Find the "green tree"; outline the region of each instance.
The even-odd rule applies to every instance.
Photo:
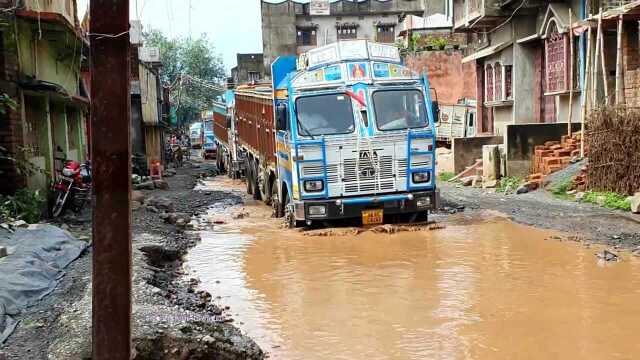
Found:
[[[169,39],[159,30],[151,29],[145,36],[145,45],[159,48],[163,69],[161,73],[161,77],[164,83],[172,85],[172,100],[174,105],[179,107],[177,111],[178,120],[180,124],[188,123],[194,120],[200,111],[211,107],[212,103],[221,93],[199,85],[196,81],[192,81],[187,77],[192,77],[210,83],[222,84],[225,78],[225,70],[221,57],[215,52],[215,48],[205,34],[196,39],[186,38]]]

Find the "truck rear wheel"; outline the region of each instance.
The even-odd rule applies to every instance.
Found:
[[[271,196],[270,198],[271,193],[268,188],[269,184],[268,176],[267,175],[268,173],[263,172],[259,177],[257,183],[257,188],[259,189],[260,197],[266,205],[270,205],[271,201]]]
[[[260,187],[259,180],[259,170],[258,163],[254,161],[252,165],[252,179],[253,199],[256,200],[260,200],[261,198],[261,193],[259,187]]]
[[[254,183],[253,178],[253,168],[250,163],[247,159],[246,166],[246,174],[245,179],[247,187],[247,194],[252,195],[254,191],[253,186]]]

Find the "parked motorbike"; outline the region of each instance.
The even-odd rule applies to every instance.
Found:
[[[69,208],[75,212],[80,212],[91,196],[91,186],[92,178],[91,165],[89,161],[82,164],[76,161],[65,161],[60,175],[53,186],[54,203],[51,213],[54,218],[58,217],[63,214],[65,210]]]

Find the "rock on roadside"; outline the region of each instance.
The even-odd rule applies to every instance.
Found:
[[[640,214],[640,192],[636,192],[634,196],[630,198],[631,210],[632,213],[636,214]]]
[[[173,202],[169,199],[164,197],[151,197],[146,200],[146,205],[153,207],[157,209],[166,211],[167,212],[174,212],[175,210],[175,206]]]

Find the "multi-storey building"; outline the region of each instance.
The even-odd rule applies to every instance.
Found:
[[[476,64],[477,74],[479,133],[505,136],[505,143],[511,141],[507,130],[509,125],[571,122],[582,123],[589,108],[616,103],[637,106],[640,99],[640,83],[637,79],[639,59],[637,16],[640,12],[639,2],[628,0],[575,0],[557,1],[535,0],[504,1],[492,0],[454,0],[454,28],[456,32],[471,32],[479,35],[482,43],[474,53],[464,58],[462,62]],[[508,165],[507,173],[511,175],[526,173],[528,169]],[[518,145],[522,148],[533,148],[534,142],[531,138]]]
[[[237,66],[232,69],[231,73],[234,83],[237,85],[249,83],[254,83],[258,82],[266,77],[266,73],[263,54],[255,53],[248,54],[237,54]]]
[[[263,51],[265,66],[269,72],[271,63],[279,56],[300,54],[314,47],[350,39],[366,39],[384,43],[395,43],[401,30],[399,25],[404,17],[408,15],[423,16],[427,3],[441,4],[447,2],[440,0],[435,1],[415,0],[372,0],[356,1],[348,0],[299,2],[295,0],[285,0],[278,3],[263,1],[261,2],[262,12]]]
[[[43,1],[29,0],[0,0],[1,22],[5,24],[0,31],[0,91],[3,96],[0,126],[0,146],[20,162],[32,164],[38,171],[31,175],[20,172],[20,166],[6,159],[0,159],[0,172],[3,179],[0,183],[0,193],[10,193],[22,187],[46,190],[55,177],[61,158],[84,161],[88,153],[87,133],[89,102],[88,83],[80,76],[88,55],[88,42],[80,30],[76,14],[76,0]],[[15,102],[15,107],[7,106],[6,99]]]

